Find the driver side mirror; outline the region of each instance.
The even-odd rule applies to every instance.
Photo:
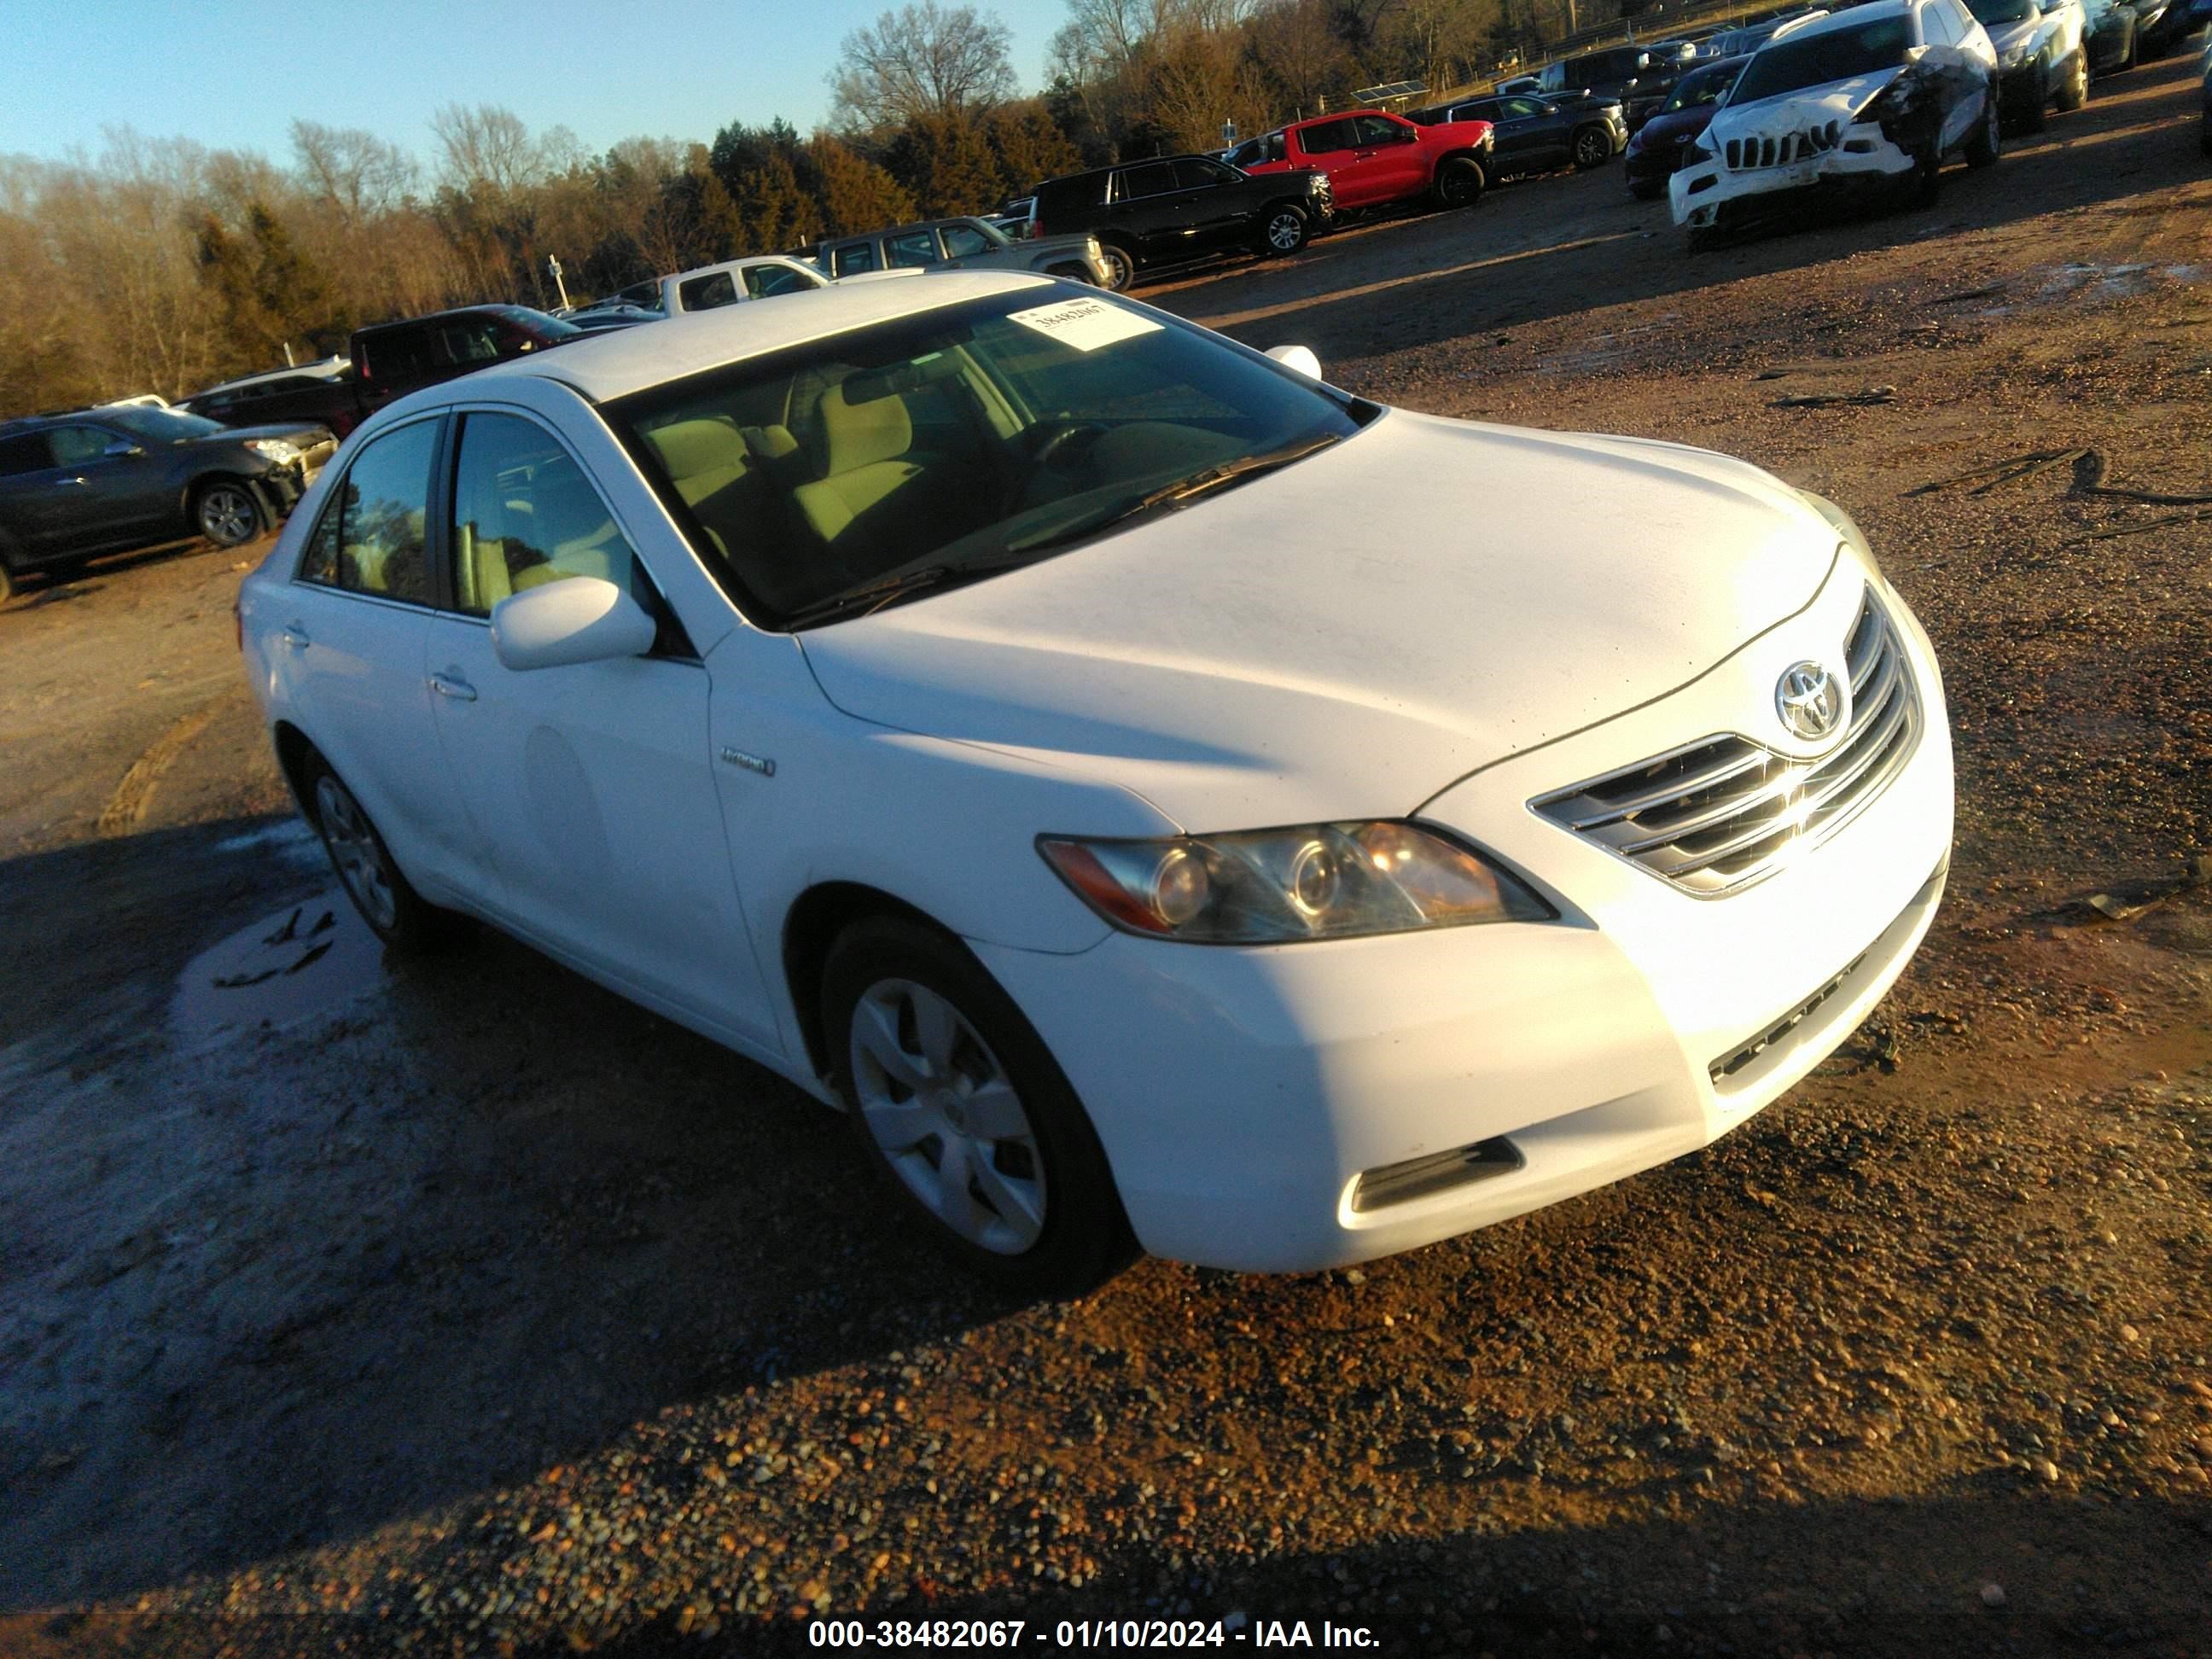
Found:
[[[1310,349],[1304,345],[1286,344],[1268,349],[1265,355],[1302,376],[1318,382],[1322,378],[1322,367],[1317,356]]]
[[[634,598],[613,583],[596,577],[572,576],[550,581],[514,594],[495,605],[489,617],[492,643],[498,660],[509,670],[521,672],[642,655],[652,648],[658,633],[657,625]]]

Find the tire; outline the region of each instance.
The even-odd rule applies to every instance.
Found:
[[[1578,171],[1588,171],[1602,165],[1612,158],[1613,152],[1611,136],[1604,128],[1595,125],[1583,127],[1574,134],[1571,142],[1572,163]]]
[[[1666,186],[1662,182],[1648,180],[1632,180],[1628,186],[1630,193],[1634,199],[1647,202],[1657,199],[1666,192]]]
[[[312,822],[349,898],[368,925],[389,948],[410,952],[437,941],[446,930],[448,914],[423,901],[400,872],[371,819],[337,775],[317,757],[312,761],[304,793]]]
[[[2056,106],[2062,112],[2070,112],[2081,110],[2088,100],[2088,70],[2086,45],[2073,55],[2055,95]]]
[[[1432,185],[1433,204],[1439,210],[1449,210],[1474,205],[1485,192],[1488,182],[1483,166],[1471,155],[1460,155],[1447,159],[1439,167]]]
[[[4,604],[13,598],[16,590],[14,574],[3,562],[0,562],[0,604]]]
[[[2032,135],[2045,132],[2048,126],[2048,108],[2051,95],[2049,64],[2045,63],[2038,76],[2038,92],[2032,104],[2021,112],[2018,125],[2021,132]]]
[[[1261,257],[1287,257],[1301,251],[1310,239],[1311,225],[1308,216],[1297,205],[1285,203],[1269,208],[1263,221],[1257,246]]]
[[[855,923],[833,945],[823,969],[822,994],[827,1042],[860,1155],[904,1211],[951,1260],[1002,1286],[1038,1294],[1080,1295],[1134,1261],[1137,1250],[1095,1130],[1045,1044],[1005,992],[957,941],[910,921],[881,916]]]
[[[1095,285],[1088,270],[1079,264],[1064,264],[1051,267],[1045,274],[1064,280],[1083,283],[1086,285]]]
[[[1936,140],[1931,138],[1916,160],[1915,168],[1910,178],[1911,201],[1913,206],[1922,208],[1931,206],[1940,198],[1942,157]]]
[[[1994,165],[1999,159],[2002,143],[2000,116],[1996,99],[1991,97],[1981,128],[1966,147],[1965,155],[1970,167],[1983,168]]]
[[[253,539],[264,528],[263,510],[252,489],[240,480],[219,477],[203,483],[194,491],[191,506],[191,522],[199,533],[219,547],[236,547]]]
[[[1118,244],[1101,241],[1102,260],[1105,267],[1107,280],[1104,285],[1109,291],[1121,292],[1127,290],[1133,285],[1136,273],[1135,263],[1130,253]]]

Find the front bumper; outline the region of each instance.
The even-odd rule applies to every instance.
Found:
[[[1902,183],[1913,173],[1917,158],[1886,137],[1875,124],[1856,124],[1843,130],[1836,147],[1812,157],[1778,165],[1729,167],[1721,153],[1684,167],[1673,174],[1668,188],[1675,223],[1692,228],[1726,228],[1832,201],[1840,204]],[[1709,152],[1717,148],[1710,133],[1699,143]]]
[[[1532,799],[1741,721],[1770,702],[1779,669],[1806,656],[1836,656],[1863,594],[1856,567],[1846,562],[1816,602],[1689,688],[1589,731],[1495,766],[1430,801],[1417,816],[1459,832],[1531,876],[1560,908],[1562,919],[1257,950],[1170,945],[1119,934],[1075,957],[975,947],[1035,1024],[1091,1113],[1137,1237],[1152,1253],[1205,1265],[1254,1271],[1309,1271],[1385,1255],[1518,1215],[1657,1164],[1715,1139],[1781,1094],[1845,1039],[1900,974],[1940,902],[1952,830],[1953,776],[1939,676],[1925,637],[1897,598],[1886,593],[1926,715],[1917,749],[1886,791],[1844,831],[1757,886],[1722,899],[1698,898],[1535,815]]]

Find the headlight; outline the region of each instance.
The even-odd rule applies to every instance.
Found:
[[[1093,841],[1041,837],[1038,850],[1078,896],[1112,925],[1139,934],[1192,942],[1251,945],[1356,936],[1498,921],[1548,920],[1554,913],[1514,877],[1452,841],[1407,823],[1381,821],[1340,823],[1242,833],[1142,841]]]
[[[2005,49],[1998,57],[2000,70],[2009,70],[2018,66],[2030,55],[2032,41],[2023,40]]]
[[[296,447],[286,441],[265,439],[246,440],[246,447],[278,465],[288,465],[298,459],[301,453]]]

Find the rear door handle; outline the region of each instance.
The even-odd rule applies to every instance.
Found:
[[[295,649],[306,649],[311,643],[310,638],[301,625],[295,622],[286,624],[281,630],[280,635],[285,644]]]
[[[433,674],[428,680],[429,687],[439,695],[458,701],[471,702],[477,700],[477,693],[465,680],[444,674]]]

